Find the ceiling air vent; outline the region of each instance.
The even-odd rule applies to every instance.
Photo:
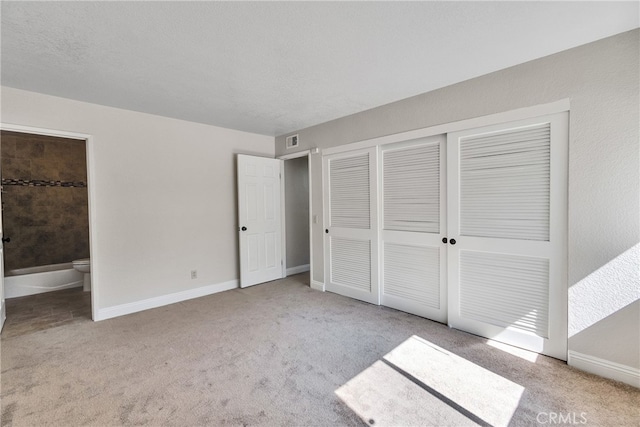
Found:
[[[299,143],[299,138],[298,134],[294,134],[296,135],[293,135],[286,137],[286,149],[298,147]]]

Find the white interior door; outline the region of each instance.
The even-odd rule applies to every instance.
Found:
[[[555,115],[449,134],[447,159],[449,264],[448,273],[449,297],[449,324],[453,327],[565,360],[567,347],[567,292],[566,261],[568,115],[564,113]]]
[[[381,211],[381,304],[390,307],[442,322],[447,322],[446,244],[442,240],[446,235],[445,136],[435,136],[381,147],[380,165]]]
[[[245,287],[277,279],[282,278],[281,217],[281,188],[280,184],[281,174],[281,160],[245,155],[238,155],[237,165],[238,177],[240,276],[240,286]]]
[[[379,304],[377,258],[378,260],[377,229],[377,186],[376,175],[377,161],[376,148],[324,156],[323,161],[325,224],[325,282],[326,290],[374,304]]]

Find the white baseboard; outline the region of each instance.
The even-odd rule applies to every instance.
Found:
[[[233,280],[231,281],[205,286],[166,295],[155,297],[143,300],[100,309],[97,310],[97,316],[94,320],[99,321],[121,316],[167,305],[208,295],[238,288],[239,280]]]
[[[310,287],[313,289],[324,292],[324,283],[319,281],[311,280],[310,283]]]
[[[287,268],[286,271],[286,275],[288,276],[297,274],[310,271],[310,264],[306,264],[304,265],[300,265],[295,267]]]
[[[592,356],[572,351],[568,351],[568,364],[578,369],[607,378],[623,382],[632,386],[640,388],[640,369],[627,366]]]

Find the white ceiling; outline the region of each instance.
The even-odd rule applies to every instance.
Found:
[[[2,2],[1,83],[7,86],[79,100],[274,136],[382,105],[639,27],[639,2],[627,2],[330,2]]]

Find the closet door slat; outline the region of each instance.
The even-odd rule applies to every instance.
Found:
[[[464,236],[491,237],[511,239],[549,241],[550,183],[550,123],[545,123],[522,130],[511,130],[506,132],[460,138],[460,234]]]
[[[369,164],[369,155],[365,153],[361,155],[331,160],[330,171],[330,177],[331,187],[330,191],[331,211],[331,226],[336,227],[366,229],[370,229],[370,187]]]
[[[437,233],[440,231],[440,180],[439,143],[432,143],[426,145],[395,150],[390,150],[383,153],[384,225],[385,230]]]

